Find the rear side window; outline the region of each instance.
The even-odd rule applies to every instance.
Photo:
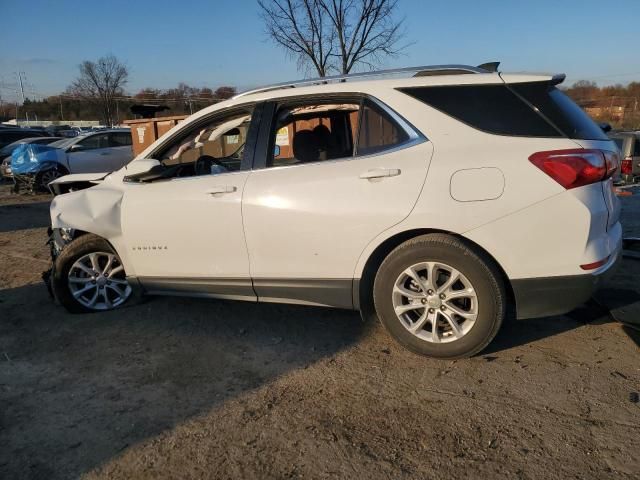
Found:
[[[111,134],[110,146],[115,147],[130,146],[132,143],[131,134],[128,132],[117,132]]]
[[[602,129],[577,105],[561,91],[545,82],[532,82],[530,83],[512,84],[508,86],[535,107],[566,136],[572,139],[595,140],[609,140]]]
[[[409,139],[409,135],[384,111],[366,99],[362,108],[359,132],[357,146],[357,152],[358,156],[374,154],[394,147],[403,143]]]
[[[535,137],[561,137],[560,132],[547,122],[523,101],[503,84],[498,85],[465,85],[409,88],[400,89],[405,93],[441,111],[470,126],[488,133],[501,135]]]

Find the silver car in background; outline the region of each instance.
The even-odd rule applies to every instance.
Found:
[[[14,181],[28,190],[45,190],[50,182],[59,177],[69,174],[107,172],[118,170],[133,159],[132,141],[129,129],[110,129],[77,136],[72,138],[65,138],[51,143],[41,152],[35,151],[30,161],[34,166],[29,171],[18,176],[14,174]],[[16,160],[14,152],[11,162],[13,166]]]

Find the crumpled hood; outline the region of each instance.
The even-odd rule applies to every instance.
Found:
[[[71,174],[60,177],[52,181],[49,185],[58,184],[65,184],[77,182],[85,182],[100,183],[110,172],[104,172],[102,173],[95,173],[75,174]]]

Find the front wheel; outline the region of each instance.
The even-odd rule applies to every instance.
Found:
[[[48,191],[48,187],[49,183],[67,174],[68,173],[61,168],[63,167],[54,167],[43,171],[37,174],[35,182],[36,188],[40,190]]]
[[[132,290],[126,278],[124,268],[118,256],[113,250],[107,241],[93,234],[87,234],[79,237],[66,246],[56,260],[52,278],[52,288],[56,298],[67,310],[73,313],[79,313],[110,310],[124,304],[132,294]]]
[[[440,358],[461,358],[473,356],[485,348],[496,335],[506,314],[505,290],[498,268],[492,260],[462,240],[452,236],[441,234],[431,234],[414,238],[402,244],[392,251],[379,268],[374,284],[374,301],[377,313],[384,326],[397,341],[415,353]]]

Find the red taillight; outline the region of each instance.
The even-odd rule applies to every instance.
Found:
[[[584,270],[591,270],[596,269],[606,264],[611,256],[607,256],[607,257],[603,259],[596,262],[591,263],[582,265],[580,265],[580,268]]]
[[[618,162],[617,153],[593,149],[569,149],[564,150],[547,151],[534,153],[528,158],[531,162],[565,188],[570,189],[602,181],[612,175],[617,168]]]
[[[621,163],[621,174],[629,175],[632,174],[632,158],[630,157],[626,157],[628,158],[623,159]]]

